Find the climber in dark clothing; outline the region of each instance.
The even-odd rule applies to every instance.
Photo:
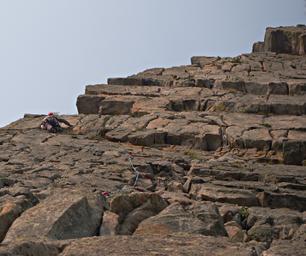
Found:
[[[49,132],[54,133],[56,133],[62,131],[62,127],[61,127],[60,123],[63,123],[70,127],[72,127],[72,126],[67,120],[63,119],[60,118],[55,116],[51,111],[43,120],[40,126],[41,129],[46,130]]]

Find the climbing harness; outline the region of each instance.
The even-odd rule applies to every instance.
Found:
[[[139,173],[136,167],[135,168],[132,162],[132,155],[131,157],[130,153],[128,159],[132,170],[134,171],[135,175],[135,181],[133,186],[135,187],[137,184],[139,177]]]

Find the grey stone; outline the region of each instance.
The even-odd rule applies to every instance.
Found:
[[[60,240],[78,238],[96,235],[101,222],[103,211],[103,198],[92,194],[83,192],[69,189],[71,190],[62,190],[58,191],[34,207],[24,212],[13,224],[9,230],[4,240],[5,243],[14,241],[16,238],[29,240],[34,239],[47,238],[56,240]]]
[[[171,234],[181,232],[192,234],[197,234],[217,236],[225,236],[226,234],[221,217],[216,206],[210,203],[203,203],[205,202],[183,207],[180,203],[175,203],[169,206],[164,210],[157,215],[146,220],[141,223],[135,232],[136,235],[160,234]]]

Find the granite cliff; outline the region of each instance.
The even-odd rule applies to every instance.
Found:
[[[167,68],[153,68],[125,78],[108,78],[108,84],[88,85],[84,95],[80,95],[77,100],[78,115],[62,116],[74,125],[60,133],[52,134],[38,128],[43,115],[26,114],[23,118],[0,129],[0,255],[44,255],[48,256],[97,255],[227,255],[255,256],[306,255],[306,26],[300,25],[294,27],[267,28],[264,42],[254,43],[252,53],[227,58],[198,56],[192,57],[190,65]]]

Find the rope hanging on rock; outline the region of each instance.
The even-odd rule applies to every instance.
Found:
[[[135,168],[132,162],[132,155],[131,157],[130,153],[128,159],[132,170],[134,171],[135,175],[135,181],[133,186],[135,187],[137,184],[139,177],[139,173],[136,167]]]

